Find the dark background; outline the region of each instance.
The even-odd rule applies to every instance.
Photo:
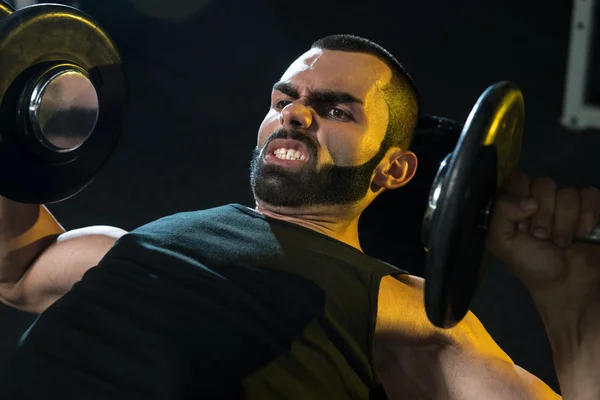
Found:
[[[159,1],[151,0],[81,0],[77,5],[100,22],[115,39],[126,61],[129,90],[129,110],[123,138],[109,163],[90,186],[73,198],[49,207],[67,229],[93,225],[114,225],[128,230],[165,215],[235,202],[253,205],[248,183],[248,168],[258,126],[268,108],[271,87],[291,62],[315,40],[331,33],[351,33],[367,37],[389,49],[408,68],[420,88],[424,112],[463,121],[481,92],[497,80],[512,80],[520,86],[526,98],[527,120],[521,169],[529,174],[546,174],[564,184],[600,186],[598,150],[600,146],[598,130],[572,132],[560,126],[572,8],[572,1],[475,0],[435,1],[364,1],[184,0]],[[513,360],[557,389],[551,354],[541,322],[525,289],[501,264],[492,261],[472,309]],[[5,359],[34,317],[1,306],[0,363]],[[397,193],[396,211],[400,218],[380,220],[380,234],[389,237],[401,232],[418,237],[420,226],[400,217],[411,212],[401,193]],[[420,275],[423,267],[391,257],[400,267]]]

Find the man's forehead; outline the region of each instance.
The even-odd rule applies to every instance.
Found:
[[[382,61],[370,54],[316,49],[311,49],[295,60],[281,77],[281,81],[304,86],[314,89],[350,90],[357,96],[365,96],[374,89],[383,87],[388,83],[392,75],[390,68]]]

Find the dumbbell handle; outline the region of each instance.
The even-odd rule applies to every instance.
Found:
[[[587,235],[580,239],[576,237],[576,241],[585,242],[593,244],[600,244],[600,224],[597,224],[590,234]]]

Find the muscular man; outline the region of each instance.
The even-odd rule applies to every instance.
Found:
[[[196,399],[200,398],[305,399],[369,399],[387,396],[396,399],[554,399],[560,397],[538,379],[516,365],[495,343],[472,313],[454,328],[442,331],[428,322],[423,308],[423,280],[363,254],[358,237],[358,217],[381,192],[406,186],[416,172],[417,158],[408,150],[419,113],[416,90],[408,75],[388,52],[363,38],[335,36],[322,39],[293,63],[273,87],[270,110],[261,125],[251,167],[251,184],[256,200],[256,209],[235,205],[165,217],[127,234],[119,229],[97,227],[65,232],[46,209],[2,200],[1,293],[3,303],[41,315],[25,334],[16,354],[0,378],[0,392],[5,399],[59,398],[64,399]],[[493,210],[488,247],[523,280],[538,305],[552,344],[563,395],[569,399],[591,399],[600,396],[593,368],[598,366],[598,288],[600,248],[572,241],[590,232],[598,218],[600,203],[597,189],[558,189],[551,180],[514,175]]]

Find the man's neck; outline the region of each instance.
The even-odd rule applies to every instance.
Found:
[[[278,207],[264,204],[258,201],[256,204],[255,210],[267,217],[276,219],[296,224],[320,233],[342,242],[362,251],[360,244],[358,232],[358,223],[361,212],[357,207],[336,205],[328,206],[294,207]]]

